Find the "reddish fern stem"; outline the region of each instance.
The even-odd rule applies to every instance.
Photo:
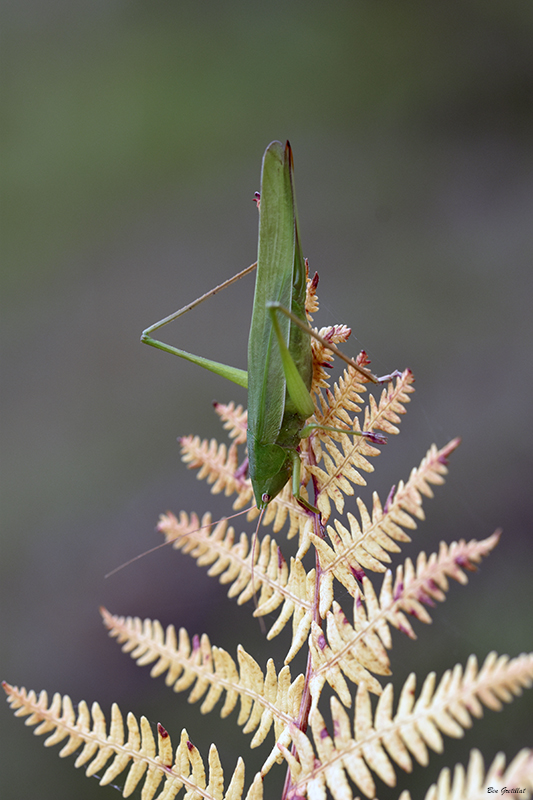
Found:
[[[307,729],[311,704],[310,682],[312,677],[313,670],[311,656],[311,651],[309,648],[308,653],[304,687],[296,726],[304,733]],[[320,600],[320,588],[321,566],[317,551],[315,551],[315,582],[313,616],[313,620],[320,625],[322,624],[319,614]],[[289,792],[291,788],[291,775],[289,766],[288,766],[284,785],[281,800],[287,800]],[[324,538],[324,529],[321,523],[320,514],[314,514],[314,532],[319,538]],[[313,475],[314,498],[315,504],[318,494],[318,489],[315,477]],[[308,458],[311,463],[314,463],[314,452],[310,445]],[[293,743],[291,750],[294,756],[296,754],[296,750]]]

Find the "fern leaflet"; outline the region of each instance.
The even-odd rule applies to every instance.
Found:
[[[201,797],[207,800],[241,800],[244,784],[244,762],[239,759],[226,792],[224,792],[224,775],[216,747],[212,745],[209,754],[209,781],[206,785],[205,764],[184,728],[174,759],[170,736],[161,724],[157,724],[157,743],[147,719],[142,716],[139,724],[133,714],[128,713],[126,723],[128,737],[126,742],[123,716],[116,704],[112,705],[111,720],[108,731],[104,715],[98,703],[93,703],[91,711],[83,700],[79,705],[77,715],[69,696],[56,693],[50,705],[45,690],[38,695],[3,682],[3,687],[16,716],[27,716],[26,725],[38,725],[34,732],[37,736],[49,733],[44,746],[52,746],[68,739],[58,755],[65,758],[83,747],[75,762],[76,768],[87,764],[86,773],[89,777],[106,768],[99,784],[107,785],[129,766],[129,771],[122,791],[123,797],[129,797],[145,775],[141,800],[152,800],[163,780],[164,784],[157,800],[173,800],[184,788],[188,797]],[[245,800],[261,800],[263,795],[261,777],[256,775]]]

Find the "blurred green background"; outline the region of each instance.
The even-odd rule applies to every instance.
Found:
[[[431,668],[440,674],[473,651],[482,660],[491,648],[513,656],[532,647],[532,396],[533,8],[530,0],[283,2],[4,1],[1,8],[2,50],[2,418],[1,677],[12,683],[100,702],[107,715],[111,701],[166,725],[176,744],[184,724],[205,756],[209,742],[218,740],[228,776],[239,753],[250,758],[249,781],[264,752],[249,754],[249,738],[215,713],[205,718],[124,656],[102,629],[97,608],[102,603],[115,613],[146,616],[204,633],[233,654],[240,639],[263,666],[267,659],[256,622],[249,627],[250,606],[239,608],[185,556],[161,551],[104,581],[106,571],[160,541],[154,530],[158,514],[166,509],[228,512],[229,502],[213,497],[180,462],[176,436],[189,432],[222,438],[210,401],[246,400],[242,392],[218,378],[139,344],[140,330],[255,260],[257,214],[252,200],[259,183],[261,156],[270,140],[291,138],[294,154],[303,251],[321,275],[319,325],[342,321],[353,326],[352,354],[365,347],[378,374],[409,365],[418,380],[401,439],[390,440],[369,483],[382,497],[420,461],[429,446],[462,435],[462,447],[452,456],[450,480],[425,507],[427,516],[406,552],[433,551],[441,539],[484,538],[502,525],[502,543],[465,588],[453,585],[447,604],[434,609],[434,626],[417,625],[417,643],[394,637],[393,666],[398,682],[415,668],[420,681]],[[1,711],[1,796],[45,800],[112,798],[121,796],[48,753],[6,706]],[[247,279],[168,331],[168,338],[197,352],[244,367],[254,279]],[[398,783],[420,798],[442,765],[465,761],[471,747],[480,745],[487,760],[502,748],[510,758],[533,738],[532,698],[528,695],[499,714],[488,712],[460,742],[447,740],[445,754]],[[272,650],[279,668],[288,641],[285,635]],[[400,794],[378,785],[381,800]],[[267,794],[278,796],[280,775]]]

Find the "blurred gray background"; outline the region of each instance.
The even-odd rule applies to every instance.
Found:
[[[227,513],[230,503],[214,496],[181,464],[176,437],[190,432],[222,438],[210,401],[246,400],[243,392],[222,379],[139,344],[140,330],[255,260],[257,215],[252,199],[259,186],[261,155],[272,138],[292,140],[303,250],[321,276],[319,325],[343,321],[354,328],[349,353],[366,348],[378,373],[411,366],[418,382],[401,437],[390,440],[368,485],[384,499],[393,483],[406,478],[433,441],[441,447],[457,434],[463,437],[447,483],[425,507],[427,516],[405,553],[432,552],[441,539],[484,538],[502,525],[502,543],[465,588],[453,585],[447,603],[433,610],[433,626],[416,625],[418,642],[394,636],[393,669],[398,685],[415,668],[420,682],[431,668],[441,673],[474,651],[482,661],[492,648],[512,656],[532,648],[532,395],[533,8],[529,0],[282,2],[3,1],[2,7],[2,419],[1,677],[15,684],[99,701],[107,715],[111,702],[165,724],[176,744],[183,725],[206,756],[209,742],[218,740],[228,776],[240,752],[249,759],[248,780],[265,752],[249,752],[249,738],[215,712],[205,718],[138,667],[107,637],[97,614],[101,603],[115,613],[146,616],[204,633],[233,654],[240,640],[263,666],[267,657],[250,605],[240,608],[188,558],[162,550],[105,581],[105,572],[160,541],[154,529],[160,511],[181,509]],[[48,751],[1,705],[1,796],[29,800],[88,800],[120,797]],[[185,348],[244,367],[253,283],[250,277],[175,325],[166,338]],[[420,797],[443,765],[466,760],[471,747],[480,745],[487,760],[503,748],[509,758],[532,739],[532,698],[528,695],[499,714],[488,712],[460,742],[447,740],[445,754],[398,783]],[[271,649],[279,669],[288,635]],[[378,785],[381,800],[400,794]],[[268,793],[278,797],[281,773]]]

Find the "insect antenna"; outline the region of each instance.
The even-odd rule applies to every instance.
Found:
[[[254,584],[254,569],[256,546],[258,541],[259,529],[267,506],[263,506],[260,511],[259,517],[252,541],[251,556],[250,566],[251,568],[251,580],[252,588],[255,589]],[[262,634],[266,636],[266,628],[263,617],[259,617],[259,622]],[[255,591],[253,595],[254,607],[257,612],[258,602]]]
[[[104,575],[104,578],[108,578],[146,556],[176,541],[176,539],[170,539],[145,551],[128,560]],[[186,536],[195,533],[205,527],[209,527],[217,524],[225,520],[230,520],[243,515],[254,509],[255,505],[242,510],[232,515],[227,516],[203,526],[202,526],[181,536]],[[261,512],[260,520],[261,520],[263,512]],[[257,537],[257,530],[255,535]]]

